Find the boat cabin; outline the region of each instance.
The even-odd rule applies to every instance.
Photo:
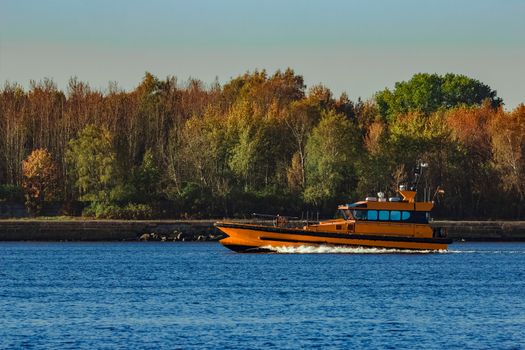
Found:
[[[367,197],[365,201],[356,202],[352,204],[342,205],[338,207],[342,215],[345,220],[390,222],[399,223],[411,223],[428,224],[430,217],[430,212],[433,206],[433,202],[415,202],[416,191],[399,191],[402,198],[397,197],[385,198],[380,192],[378,197]]]
[[[386,235],[401,235],[423,237],[432,237],[433,233],[429,225],[430,216],[430,212],[433,206],[433,202],[416,202],[416,191],[402,189],[398,192],[402,197],[397,197],[385,198],[383,194],[379,192],[378,197],[367,197],[365,201],[360,201],[352,204],[340,205],[338,208],[341,214],[342,218],[338,219],[323,221],[316,225],[309,225],[304,227],[304,229],[313,230],[322,230],[339,232],[346,231],[349,233],[361,233],[365,234],[377,232],[382,232]]]

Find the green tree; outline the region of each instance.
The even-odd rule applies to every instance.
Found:
[[[435,173],[443,169],[442,159],[447,157],[448,147],[454,147],[457,145],[452,141],[450,131],[447,126],[444,113],[439,112],[433,114],[428,117],[420,113],[412,113],[399,117],[390,125],[388,138],[382,146],[380,151],[385,157],[385,161],[389,161],[390,165],[388,172],[391,174],[395,173],[395,168],[401,166],[410,171],[418,161],[428,162]],[[395,182],[391,184],[394,190],[399,183]],[[401,180],[411,180],[409,177]]]
[[[330,206],[334,200],[347,199],[351,195],[356,183],[355,166],[357,159],[360,139],[355,127],[345,116],[332,112],[324,112],[320,123],[313,129],[306,146],[307,155],[306,162],[306,188],[304,192],[304,197],[306,201],[320,207]]]
[[[375,98],[381,114],[385,118],[391,120],[397,115],[404,114],[411,112],[420,112],[425,114],[429,114],[436,111],[441,108],[447,109],[453,107],[461,105],[465,105],[469,106],[482,104],[483,101],[488,99],[494,108],[502,104],[502,100],[497,97],[497,93],[488,86],[475,79],[470,78],[463,75],[458,75],[449,73],[443,76],[437,74],[419,73],[413,76],[409,81],[397,82],[393,91],[386,89],[377,93]]]
[[[159,195],[161,176],[159,169],[157,166],[152,150],[148,149],[145,153],[141,164],[135,172],[134,181],[138,198],[142,199],[142,201],[149,202],[157,199]]]
[[[230,139],[226,134],[225,118],[210,108],[203,116],[194,116],[187,121],[182,129],[180,139],[174,159],[181,169],[181,176],[182,182],[180,188],[175,197],[182,199],[185,205],[184,212],[191,214],[187,209],[191,207],[200,208],[199,213],[205,212],[212,213],[215,206],[214,199],[220,200],[220,205],[227,213],[227,202],[231,189],[231,176],[227,160]]]
[[[388,133],[379,146],[376,160],[380,160],[378,164],[383,167],[378,178],[382,181],[376,181],[375,186],[383,186],[375,189],[390,192],[393,196],[399,185],[413,179],[412,171],[418,162],[425,162],[429,165],[419,183],[419,195],[423,195],[425,190],[435,190],[437,186],[444,187],[447,194],[445,198],[447,208],[455,215],[462,214],[465,208],[474,208],[475,204],[471,198],[474,191],[470,184],[470,179],[480,167],[476,165],[465,166],[465,150],[460,140],[455,136],[454,129],[450,127],[450,115],[446,112],[438,111],[428,116],[416,112],[398,116],[389,126]],[[362,175],[364,178],[363,183],[369,182],[368,178],[369,174],[365,171]],[[479,181],[479,186],[483,187],[484,182]],[[467,118],[457,118],[462,121]]]
[[[113,137],[107,129],[88,124],[84,129],[80,131],[76,139],[70,141],[66,155],[75,186],[79,192],[81,200],[90,201],[109,201],[111,191],[118,182],[116,176],[117,172],[116,161],[116,155],[113,149]]]
[[[295,192],[300,189],[304,190],[306,179],[305,171],[306,149],[306,143],[313,127],[318,123],[321,118],[321,108],[318,100],[312,99],[312,92],[309,97],[300,101],[294,101],[283,116],[284,123],[288,130],[289,134],[286,138],[290,138],[293,155],[287,171],[288,184],[290,189]]]
[[[239,103],[228,113],[227,126],[228,152],[228,166],[240,186],[244,191],[257,190],[269,183],[268,178],[272,175],[275,169],[274,165],[279,152],[277,150],[282,143],[272,142],[276,139],[281,139],[276,131],[281,130],[276,124],[279,121],[269,113],[261,114],[253,108],[249,101],[244,101],[244,103]]]
[[[224,120],[217,116],[212,111],[208,111],[204,116],[200,117],[194,116],[187,121],[182,131],[180,157],[186,168],[186,179],[191,179],[191,182],[197,182],[202,186],[214,191],[218,185],[220,178],[226,171],[226,145],[227,139],[225,135]]]
[[[161,174],[156,162],[155,158],[151,149],[148,149],[144,154],[142,162],[139,166],[134,167],[131,172],[129,170],[126,175],[121,169],[116,186],[111,189],[110,200],[122,205],[125,203],[151,203],[156,201],[160,198]]]

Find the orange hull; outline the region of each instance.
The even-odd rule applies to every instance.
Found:
[[[444,238],[423,238],[396,236],[387,236],[379,234],[361,234],[326,232],[312,231],[296,228],[285,228],[227,222],[220,222],[215,225],[228,236],[220,241],[225,247],[238,252],[248,252],[271,251],[272,247],[283,247],[316,246],[325,245],[359,247],[367,247],[414,250],[446,250],[451,240]]]

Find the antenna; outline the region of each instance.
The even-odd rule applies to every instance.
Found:
[[[411,190],[416,191],[419,183],[419,181],[422,175],[422,169],[427,168],[428,168],[428,163],[424,162],[418,161],[415,168],[414,173],[414,179],[413,183],[411,187]]]

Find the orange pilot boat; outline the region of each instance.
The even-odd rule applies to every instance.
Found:
[[[416,186],[412,186],[409,191],[402,185],[398,191],[401,197],[385,198],[382,193],[378,193],[378,197],[367,197],[365,201],[361,201],[351,204],[338,206],[342,218],[329,220],[297,227],[290,227],[285,217],[277,216],[272,225],[268,225],[228,221],[218,222],[214,225],[228,236],[220,241],[226,247],[237,252],[270,252],[282,247],[321,246],[325,245],[341,247],[366,247],[411,250],[445,250],[453,240],[446,238],[446,230],[442,228],[431,227],[429,223],[430,215],[434,202],[429,200],[420,202],[416,201]]]

